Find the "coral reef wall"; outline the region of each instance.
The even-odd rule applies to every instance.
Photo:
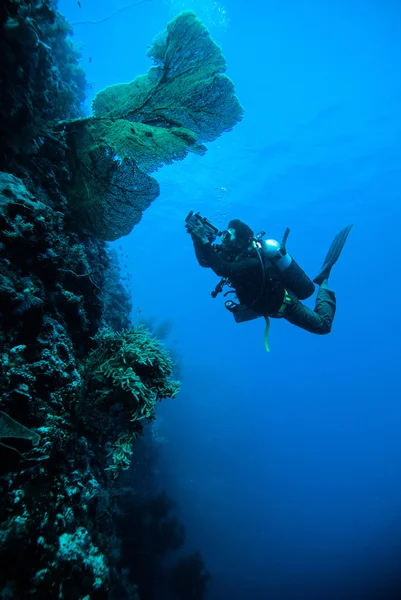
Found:
[[[78,55],[69,38],[70,28],[51,2],[38,0],[22,2],[7,0],[0,7],[0,54],[0,141],[0,320],[1,361],[0,380],[0,598],[138,598],[136,587],[119,567],[120,549],[114,518],[116,503],[113,482],[117,461],[114,446],[121,432],[111,426],[122,422],[116,406],[118,399],[112,395],[112,373],[103,374],[101,392],[93,383],[96,374],[87,375],[87,364],[98,345],[95,337],[98,332],[129,331],[130,302],[119,281],[118,267],[104,244],[71,229],[65,191],[70,178],[62,139],[54,136],[53,121],[80,117],[80,105],[85,96],[85,76],[78,62]],[[94,422],[108,411],[114,411],[115,421],[108,416],[109,429],[100,434]],[[145,380],[135,376],[144,393],[152,388],[148,372]],[[170,368],[163,349],[157,347],[154,364],[163,356],[163,368]],[[141,435],[142,421],[135,428],[136,435]],[[158,372],[158,390],[164,375]],[[152,398],[160,399],[154,391]]]
[[[123,167],[137,169],[158,191],[157,182],[146,173],[157,166],[147,164],[154,148],[158,148],[158,165],[183,157],[190,151],[205,151],[201,144],[228,130],[241,118],[242,110],[233,93],[233,83],[224,76],[225,59],[195,15],[187,13],[173,21],[164,37],[159,37],[152,50],[157,67],[123,91],[130,96],[129,109],[119,115],[123,132],[117,131],[105,102],[116,89],[103,93],[102,115],[96,122],[96,155],[108,159],[107,184],[102,187],[103,212],[92,193],[84,229],[76,217],[87,201],[88,169],[94,174],[99,166],[80,132],[94,129],[93,121],[80,113],[87,83],[70,35],[72,30],[51,0],[4,0],[0,12],[0,312],[0,599],[26,599],[34,597],[63,600],[144,600],[167,596],[168,578],[162,576],[161,559],[169,550],[181,548],[185,535],[169,499],[155,490],[149,495],[154,440],[145,427],[153,421],[156,402],[176,396],[180,383],[173,378],[174,363],[167,349],[144,325],[133,327],[130,320],[131,302],[121,283],[118,263],[104,242],[130,230],[152,197],[138,207],[136,188],[128,189],[135,215],[126,222],[123,208],[107,215],[112,185]],[[171,597],[186,599],[196,588],[201,599],[209,576],[198,553],[179,564],[170,583]],[[205,88],[208,92],[208,105],[213,106],[217,121],[198,120],[198,102]],[[183,106],[177,106],[177,76],[184,77],[188,89]],[[197,43],[192,55],[182,51],[177,41],[187,34]],[[170,108],[156,120],[157,105],[164,93],[170,94]],[[170,155],[168,140],[174,138],[181,150]],[[101,212],[103,216],[95,227],[92,216]],[[177,64],[176,72],[166,72],[168,64]],[[207,48],[209,64],[203,57]]]
[[[86,80],[84,72],[78,63],[79,55],[69,36],[73,31],[62,15],[56,11],[55,3],[48,0],[28,0],[23,2],[18,0],[3,0],[0,9],[0,54],[2,58],[0,62],[1,101],[0,106],[0,169],[10,171],[18,175],[22,173],[24,166],[32,167],[35,160],[35,171],[39,170],[42,177],[50,163],[58,163],[57,159],[41,155],[41,149],[46,137],[51,135],[50,125],[54,121],[82,116],[80,106],[85,97]]]

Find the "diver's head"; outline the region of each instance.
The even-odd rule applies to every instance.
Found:
[[[230,247],[239,251],[244,251],[248,249],[250,242],[254,235],[254,234],[251,228],[239,219],[234,219],[229,222],[227,231],[223,239],[224,244],[228,247]]]

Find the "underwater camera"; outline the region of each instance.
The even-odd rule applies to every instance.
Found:
[[[206,235],[209,241],[209,242],[213,243],[218,236],[222,236],[224,232],[220,230],[212,224],[210,220],[205,217],[202,217],[199,212],[195,213],[191,210],[185,219],[185,226],[189,234],[196,226],[201,225],[205,228]]]

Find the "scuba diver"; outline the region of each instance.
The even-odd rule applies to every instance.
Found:
[[[264,316],[266,323],[264,340],[266,350],[269,351],[268,334],[270,323],[269,318],[283,318],[295,325],[315,334],[330,334],[336,309],[336,295],[328,286],[328,279],[332,268],[339,258],[352,226],[347,226],[334,238],[319,274],[312,281],[287,251],[286,244],[290,230],[286,230],[281,243],[272,239],[263,239],[264,231],[256,235],[248,225],[238,219],[230,220],[227,230],[221,231],[206,218],[191,210],[185,220],[185,228],[192,238],[197,259],[201,266],[211,268],[221,279],[212,293],[214,299],[227,285],[234,289],[227,291],[224,295],[235,294],[237,301],[227,300],[224,305],[233,315],[236,322],[243,322]],[[300,302],[310,297],[315,291],[315,284],[319,285],[314,311]],[[214,244],[217,237],[221,237],[221,243]]]

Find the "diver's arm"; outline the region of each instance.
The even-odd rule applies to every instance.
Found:
[[[202,266],[207,266],[213,270],[218,276],[233,280],[239,277],[248,270],[260,265],[259,259],[247,257],[246,260],[235,262],[231,262],[224,260],[221,256],[211,244],[201,244],[200,242],[203,263]]]
[[[207,241],[206,243],[202,241],[198,238],[192,235],[192,239],[194,246],[195,254],[197,259],[200,266],[205,267],[211,267],[207,259],[205,252],[205,247],[208,246],[212,248],[211,244]]]

